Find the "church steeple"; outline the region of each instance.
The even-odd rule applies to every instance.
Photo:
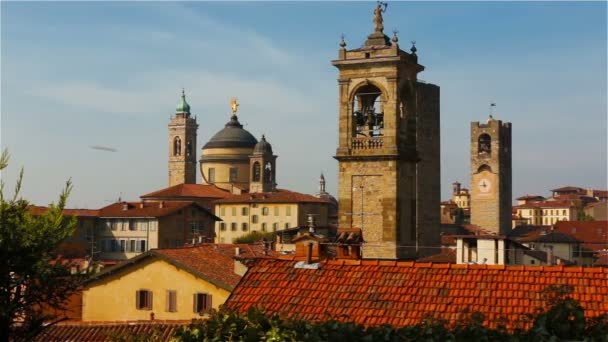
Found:
[[[184,89],[182,89],[180,101],[177,106],[174,116],[172,117],[168,126],[169,130],[169,186],[185,183],[192,184],[196,184],[196,145],[198,125],[195,118],[190,117],[190,105],[187,103]]]
[[[277,156],[273,154],[272,148],[271,144],[267,142],[265,137],[263,134],[261,139],[254,147],[253,153],[250,157],[250,170],[251,174],[250,189],[250,193],[263,192],[272,192],[276,190],[276,160]]]

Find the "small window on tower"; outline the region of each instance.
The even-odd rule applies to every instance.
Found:
[[[174,139],[173,146],[173,155],[176,156],[180,156],[181,154],[181,140],[179,137],[175,137]]]
[[[255,162],[253,165],[252,175],[252,181],[255,182],[259,182],[260,180],[261,169],[260,164],[259,162]]]
[[[490,155],[491,153],[491,137],[487,134],[484,133],[479,136],[478,143],[478,153],[481,154],[485,154]]]
[[[186,149],[186,156],[190,156],[192,152],[192,144],[190,140],[188,142],[187,140]]]
[[[272,165],[270,162],[267,162],[264,168],[264,181],[265,183],[269,183],[272,182],[273,178],[273,174]]]

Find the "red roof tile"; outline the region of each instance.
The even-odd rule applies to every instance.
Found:
[[[582,246],[597,253],[599,258],[596,264],[603,265],[608,265],[608,221],[592,221],[588,222],[576,221],[558,221],[554,226],[554,230],[566,234],[572,235],[578,240],[582,242]]]
[[[550,285],[569,284],[572,288],[572,297],[580,301],[583,308],[596,308],[586,311],[587,318],[608,312],[608,269],[590,268],[541,267],[438,264],[428,263],[386,263],[364,259],[359,263],[343,263],[343,260],[322,262],[317,269],[294,268],[296,261],[264,259],[258,261],[252,266],[228,299],[227,305],[243,312],[254,306],[265,307],[268,313],[277,313],[309,320],[324,320],[330,315],[339,320],[351,320],[366,325],[378,325],[386,323],[401,326],[420,323],[428,314],[452,322],[458,319],[460,313],[478,311],[490,318],[483,324],[495,328],[499,320],[490,317],[511,319],[507,326],[512,329],[526,314],[534,314],[539,307],[546,306],[545,292]],[[527,329],[531,323],[521,322]]]
[[[238,195],[234,195],[214,202],[215,203],[299,203],[303,202],[326,203],[331,203],[328,199],[316,197],[311,195],[300,193],[282,189],[278,189],[276,192],[258,193],[250,193]]]
[[[518,200],[527,200],[536,199],[542,200],[546,199],[542,196],[538,195],[525,195],[515,199]]]
[[[230,192],[217,187],[214,185],[192,184],[180,184],[166,188],[140,196],[141,199],[156,198],[182,197],[208,199],[214,199],[225,198],[231,196]]]
[[[40,342],[79,341],[96,342],[115,341],[117,336],[139,336],[156,333],[158,338],[154,341],[170,341],[176,329],[181,326],[188,325],[191,321],[135,321],[131,322],[78,322],[60,323],[47,327],[37,336],[31,341]]]
[[[553,192],[570,192],[574,191],[579,192],[584,191],[584,189],[578,187],[568,186],[550,190]]]
[[[516,206],[513,207],[515,208],[570,208],[574,206],[574,204],[570,201],[566,200],[562,201],[558,201],[551,201],[533,202],[529,202],[525,204]]]
[[[99,217],[161,217],[169,215],[189,206],[194,206],[206,212],[210,215],[215,216],[205,208],[192,201],[160,201],[156,202],[119,202],[111,204],[99,210]],[[125,211],[125,205],[127,206]]]

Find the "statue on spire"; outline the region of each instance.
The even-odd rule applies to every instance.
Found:
[[[374,21],[375,32],[378,32],[383,33],[384,26],[383,25],[383,20],[382,13],[386,12],[387,4],[387,3],[381,1],[377,1],[377,6],[374,11],[374,18],[373,23]]]
[[[235,97],[233,97],[230,99],[231,103],[232,115],[235,116],[236,116],[236,112],[237,114],[239,103],[238,105],[237,101]]]

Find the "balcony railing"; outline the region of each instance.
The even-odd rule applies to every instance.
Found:
[[[374,137],[370,138],[367,137],[363,138],[353,138],[352,141],[351,146],[353,150],[379,149],[383,147],[383,137]]]

